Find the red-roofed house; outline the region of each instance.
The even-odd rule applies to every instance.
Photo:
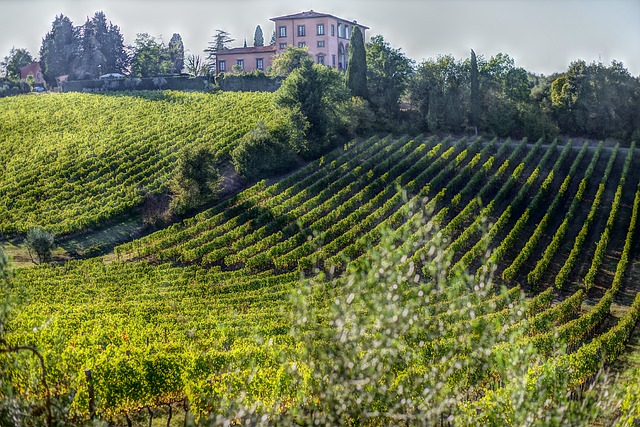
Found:
[[[234,65],[246,72],[257,70],[265,70],[271,65],[273,56],[277,53],[284,51],[287,46],[307,47],[311,55],[317,63],[344,70],[348,67],[348,47],[353,27],[358,26],[362,31],[363,35],[369,27],[359,24],[355,21],[351,21],[328,14],[311,11],[271,18],[275,24],[276,40],[276,46],[236,48],[216,52],[217,72],[232,72]]]
[[[34,77],[36,84],[44,84],[45,82],[43,74],[41,70],[39,62],[34,62],[24,67],[20,68],[21,79],[26,79],[30,74]]]

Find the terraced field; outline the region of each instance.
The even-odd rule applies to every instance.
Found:
[[[443,138],[378,136],[348,144],[272,184],[261,182],[186,221],[116,248],[114,263],[97,259],[16,271],[12,285],[24,300],[9,326],[10,342],[29,343],[42,349],[48,367],[48,384],[58,397],[73,395],[71,419],[90,416],[89,388],[95,389],[97,416],[114,420],[148,407],[185,402],[195,416],[228,413],[231,420],[290,415],[316,417],[323,402],[342,401],[345,408],[360,408],[356,414],[342,409],[332,423],[348,420],[387,424],[401,419],[430,424],[499,422],[482,416],[497,412],[514,421],[517,406],[499,406],[516,396],[518,383],[504,362],[528,349],[535,356],[520,360],[521,378],[528,390],[548,389],[553,397],[588,385],[602,364],[615,361],[640,316],[640,297],[634,276],[638,257],[637,218],[640,201],[638,156],[634,150],[591,142],[509,141]],[[15,379],[23,393],[35,399],[44,398],[36,364]],[[372,401],[357,400],[363,389],[371,391]],[[553,402],[538,402],[552,413]],[[88,382],[84,369],[91,369],[92,380]],[[318,387],[324,380],[334,386]],[[403,396],[391,403],[388,396]]]
[[[270,94],[225,93],[213,94],[169,92],[143,93],[133,95],[52,94],[34,97],[9,97],[0,100],[0,185],[0,233],[24,232],[31,227],[40,226],[59,234],[68,234],[101,224],[129,211],[140,204],[146,192],[156,193],[165,189],[172,173],[178,151],[196,146],[209,148],[223,159],[228,154],[236,141],[259,121],[270,122],[279,118]]]

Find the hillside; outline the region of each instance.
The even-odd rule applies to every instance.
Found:
[[[177,153],[194,146],[208,147],[222,159],[231,151],[234,142],[259,121],[269,122],[277,119],[278,114],[272,104],[272,95],[265,93],[222,93],[214,94],[167,92],[140,92],[129,95],[97,95],[70,93],[6,98],[0,100],[0,180],[0,233],[23,232],[34,226],[41,226],[58,234],[67,234],[98,225],[130,211],[141,203],[146,192],[156,193],[165,190],[173,170]]]
[[[225,413],[230,419],[286,415],[306,407],[299,416],[314,414],[315,405],[339,400],[363,411],[343,417],[370,416],[382,425],[408,413],[432,425],[454,416],[458,423],[473,425],[473,417],[496,412],[494,402],[509,402],[519,391],[511,375],[522,375],[529,390],[551,390],[556,397],[589,382],[603,361],[614,362],[640,316],[637,275],[637,215],[640,202],[638,157],[633,150],[601,144],[417,137],[378,136],[345,145],[271,185],[263,181],[186,221],[116,248],[116,261],[107,264],[97,259],[16,271],[13,286],[25,301],[10,324],[10,342],[28,342],[41,348],[50,369],[48,381],[60,397],[73,393],[72,416],[89,416],[88,384],[83,370],[91,368],[99,416],[121,422],[123,414],[133,414],[142,408],[187,401],[192,414]],[[23,392],[41,396],[32,366],[31,375],[17,378]],[[543,400],[497,412],[508,418],[538,406],[555,409]],[[520,363],[515,373],[503,364],[512,357]],[[372,401],[356,401],[361,390],[371,391]],[[530,358],[522,358],[523,351],[536,351]],[[486,266],[496,265],[491,277]],[[336,387],[317,387],[325,381]]]

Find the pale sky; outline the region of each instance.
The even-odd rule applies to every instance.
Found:
[[[583,59],[588,62],[599,61],[608,64],[614,59],[621,61],[633,76],[640,76],[640,0],[291,0],[0,0],[0,58],[7,55],[12,46],[25,47],[36,57],[42,40],[56,15],[61,13],[69,17],[75,25],[80,25],[98,10],[104,11],[108,19],[121,28],[126,44],[132,44],[137,33],[145,32],[162,37],[166,44],[175,31],[182,36],[187,51],[201,55],[217,29],[228,30],[236,41],[232,46],[241,46],[245,37],[251,46],[256,25],[261,25],[267,44],[274,26],[268,18],[310,10],[331,14],[349,20],[355,20],[371,28],[366,36],[381,34],[393,47],[402,49],[405,54],[418,62],[444,54],[452,54],[458,59],[468,57],[470,48],[487,58],[499,52],[508,53],[517,64],[532,72],[546,74],[565,71],[572,60]]]

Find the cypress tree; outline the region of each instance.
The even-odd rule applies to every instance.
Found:
[[[470,123],[475,129],[477,135],[477,130],[480,104],[479,95],[479,78],[478,71],[477,60],[475,52],[471,48],[471,73],[470,77],[471,89],[470,97],[471,95],[470,104],[471,108],[470,115]]]
[[[357,25],[352,32],[349,47],[349,61],[347,71],[347,86],[351,91],[353,96],[357,96],[368,100],[367,79],[366,74],[367,70],[366,57],[363,34]]]
[[[254,37],[254,47],[257,47],[264,46],[264,37],[263,32],[260,26],[261,25],[258,25],[255,30]]]

